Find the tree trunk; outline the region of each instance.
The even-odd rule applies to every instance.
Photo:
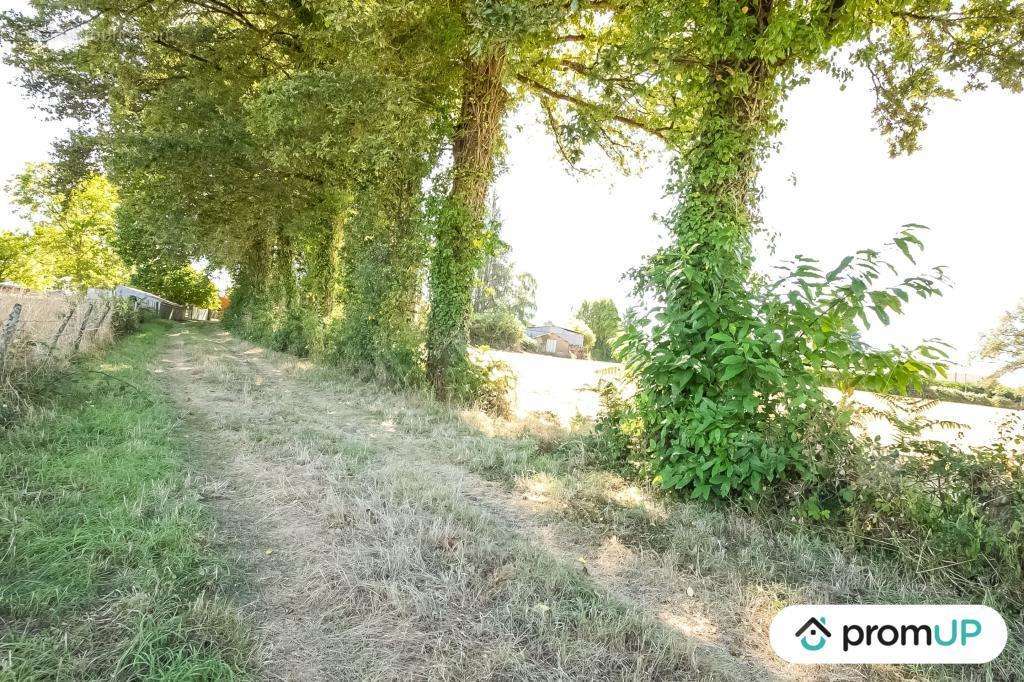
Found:
[[[334,317],[336,304],[338,297],[338,263],[344,228],[351,205],[351,197],[345,193],[329,202],[330,208],[322,226],[307,249],[304,257],[305,275],[302,289],[305,297],[305,305],[312,311],[321,325],[326,325]]]
[[[466,59],[460,118],[453,142],[453,175],[451,191],[437,224],[430,276],[430,311],[427,334],[427,363],[428,377],[439,400],[451,400],[465,366],[474,274],[481,258],[487,194],[493,177],[494,159],[500,139],[502,119],[509,97],[502,84],[506,55],[504,48],[493,48],[478,58]]]
[[[757,178],[776,115],[776,103],[768,92],[757,64],[749,65],[751,85],[739,94],[734,88],[713,82],[709,85],[709,101],[697,124],[694,136],[686,143],[679,160],[678,179],[674,187],[680,201],[671,218],[671,226],[680,248],[675,253],[690,252],[698,266],[705,265],[711,277],[719,281],[724,273],[732,284],[734,276],[745,281],[750,267],[752,234],[759,220],[756,203],[759,197]]]

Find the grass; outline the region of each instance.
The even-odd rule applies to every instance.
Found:
[[[232,608],[218,593],[227,569],[211,547],[211,523],[196,497],[177,415],[147,369],[167,343],[167,323],[151,323],[101,357],[83,359],[66,380],[53,385],[54,398],[0,437],[0,679],[245,679],[252,646]]]
[[[1020,679],[1024,670],[1020,624],[1010,620],[1011,641],[1000,659],[985,667],[795,667],[776,659],[767,645],[767,625],[780,608],[793,603],[956,603],[950,586],[869,554],[841,546],[779,515],[675,500],[610,471],[586,441],[543,418],[511,422],[441,407],[422,394],[389,392],[335,370],[236,342],[213,325],[150,325],[102,359],[86,363],[47,410],[38,410],[0,442],[0,679],[231,679],[259,673],[291,679],[955,679]],[[236,553],[255,622],[242,621],[224,596],[225,566],[212,547],[209,513],[215,513],[230,551]],[[255,644],[245,634],[250,624],[262,633]]]
[[[478,473],[533,498],[552,515],[570,521],[596,543],[609,540],[656,558],[657,572],[646,576],[652,580],[679,580],[716,606],[708,611],[722,623],[721,612],[743,614],[746,624],[765,625],[784,606],[801,603],[877,603],[910,604],[977,603],[976,591],[965,593],[933,571],[916,570],[881,547],[876,551],[857,546],[835,533],[821,531],[779,509],[745,510],[734,505],[682,500],[607,469],[602,456],[592,450],[590,440],[562,430],[561,441],[549,419],[510,423],[477,413],[463,412],[460,418],[485,435],[508,443],[505,447],[469,447],[451,452],[457,460]],[[935,679],[1024,679],[1024,624],[1019,611],[1001,609],[1011,635],[1003,655],[985,666],[935,666],[927,668],[902,668],[917,677]],[[990,595],[981,601],[999,609],[999,595]]]
[[[268,673],[288,679],[396,680],[573,679],[744,679],[746,668],[715,647],[684,637],[641,609],[600,589],[575,561],[531,543],[482,481],[464,478],[465,470],[447,465],[435,449],[465,435],[462,427],[429,401],[382,394],[377,386],[278,354],[252,349],[194,326],[168,374],[175,394],[192,407],[192,417],[215,461],[205,486],[225,493],[217,501],[253,582],[261,586],[255,605],[259,629],[266,635]]]
[[[986,666],[798,668],[777,660],[767,645],[767,625],[780,609],[794,603],[959,603],[950,585],[881,557],[840,544],[769,509],[756,514],[728,506],[676,500],[612,472],[588,444],[544,417],[509,422],[471,411],[453,412],[416,393],[393,393],[339,371],[228,341],[217,341],[237,362],[210,350],[214,338],[196,338],[197,354],[208,363],[201,392],[214,398],[201,412],[248,439],[252,460],[239,465],[259,472],[273,468],[272,482],[289,481],[277,491],[261,488],[260,509],[283,499],[289,510],[309,506],[311,517],[333,519],[298,547],[281,532],[281,553],[313,552],[319,564],[309,576],[296,575],[292,591],[315,594],[309,604],[332,604],[357,626],[331,645],[352,652],[340,677],[382,679],[428,670],[435,679],[463,679],[474,669],[512,678],[543,679],[557,669],[561,678],[706,677],[813,679],[1019,679],[1024,671],[1021,624],[1006,613],[1012,639],[1000,659]],[[245,397],[246,410],[226,412],[225,396]],[[397,650],[413,653],[397,658],[386,653]]]

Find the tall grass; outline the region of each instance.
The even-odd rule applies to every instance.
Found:
[[[228,679],[246,677],[251,646],[237,617],[219,593],[226,567],[210,546],[211,526],[193,490],[175,411],[155,387],[146,366],[154,363],[167,342],[167,324],[152,323],[111,350],[104,359],[88,360],[54,386],[53,403],[31,414],[0,437],[0,679]]]

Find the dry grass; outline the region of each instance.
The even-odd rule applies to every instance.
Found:
[[[105,345],[112,340],[111,314],[104,314],[110,304],[108,300],[89,301],[77,296],[54,293],[0,293],[0,322],[7,319],[15,304],[21,304],[22,310],[16,335],[25,343],[40,348],[40,353],[47,352],[68,312],[72,312],[57,343],[57,349],[67,352],[72,349],[85,322],[80,345],[82,351]]]
[[[34,394],[47,389],[51,383],[51,378],[63,371],[75,352],[85,352],[105,346],[112,340],[112,321],[108,301],[88,302],[79,297],[58,294],[0,293],[0,326],[10,319],[15,324],[7,346],[0,339],[0,424],[9,424],[33,403]],[[21,305],[20,316],[14,319],[12,314],[17,304]]]
[[[198,438],[195,446],[209,454],[207,496],[223,523],[224,539],[247,568],[252,613],[261,626],[265,676],[277,679],[825,679],[1014,678],[1024,670],[1017,642],[991,668],[799,668],[780,661],[767,648],[767,623],[783,605],[805,602],[951,602],[957,599],[938,586],[838,549],[797,528],[777,528],[733,511],[670,501],[594,466],[589,452],[562,447],[567,434],[547,415],[510,423],[474,413],[452,414],[419,395],[392,395],[331,370],[241,344],[209,327],[187,326],[176,339],[176,351],[157,372],[166,375]]]

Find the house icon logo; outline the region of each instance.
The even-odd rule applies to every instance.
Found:
[[[800,642],[804,649],[811,651],[817,651],[823,648],[831,634],[824,624],[825,622],[825,617],[818,618],[812,617],[803,624],[795,634],[796,637],[800,638]]]

